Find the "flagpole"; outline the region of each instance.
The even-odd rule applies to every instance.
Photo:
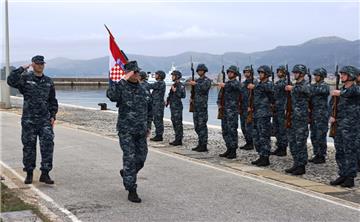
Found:
[[[5,7],[4,5],[5,13],[4,12],[5,20],[4,18],[5,24],[4,23],[5,30],[4,32],[5,36],[5,80],[0,80],[1,92],[0,108],[9,108],[11,107],[10,100],[10,87],[7,85],[6,80],[10,73],[10,69],[9,42],[9,32],[8,13],[8,0],[5,0]]]

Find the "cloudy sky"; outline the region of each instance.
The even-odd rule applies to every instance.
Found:
[[[28,60],[33,54],[44,54],[47,58],[64,57],[76,59],[89,59],[108,55],[108,35],[103,25],[107,24],[116,38],[118,44],[125,52],[138,54],[160,56],[174,55],[187,51],[205,52],[219,54],[230,51],[247,52],[261,51],[273,48],[280,45],[293,45],[302,43],[310,39],[325,36],[337,36],[350,40],[359,39],[359,1],[354,1],[297,1],[214,1],[152,1],[148,0],[118,1],[78,1],[63,0],[43,1],[31,1],[9,0],[11,61]],[[3,17],[2,18],[2,34],[3,32]],[[1,17],[3,15],[3,2]]]

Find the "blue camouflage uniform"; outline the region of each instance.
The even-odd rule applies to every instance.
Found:
[[[281,78],[275,83],[274,87],[275,107],[274,106],[275,113],[273,117],[273,123],[274,131],[276,139],[276,146],[281,149],[285,150],[288,145],[287,131],[285,125],[285,115],[287,96],[285,89],[285,87],[287,83],[285,78]]]
[[[241,107],[242,115],[240,115],[240,117],[241,129],[245,139],[246,144],[253,144],[252,131],[253,133],[253,123],[247,123],[248,105],[249,91],[247,88],[248,84],[252,83],[251,82],[250,79],[245,79],[241,85],[240,83],[242,98],[242,102]],[[258,80],[254,80],[254,84],[256,84]]]
[[[194,86],[195,90],[194,105],[193,119],[195,130],[198,136],[199,143],[197,144],[200,146],[207,145],[208,139],[208,130],[207,126],[208,116],[208,96],[211,85],[211,81],[208,77],[204,76],[205,77],[196,79],[196,85]]]
[[[152,95],[151,93],[152,99],[153,119],[155,127],[155,132],[156,136],[162,136],[164,132],[164,126],[163,121],[165,104],[164,103],[164,98],[165,94],[166,86],[165,82],[161,79],[162,80],[157,80],[156,82],[149,84],[149,89],[152,89]]]
[[[270,81],[266,81],[264,82],[259,82],[255,84],[254,93],[254,115],[253,136],[253,140],[256,150],[260,156],[264,156],[266,157],[270,155],[271,145],[271,127],[272,105],[274,101],[273,87],[273,83]]]
[[[360,172],[360,116],[358,116],[357,120],[358,120],[356,124],[357,127],[356,132],[357,130],[356,136],[357,134],[356,141],[356,146],[358,151],[357,152],[357,160],[358,168],[358,172]],[[358,115],[360,115],[360,98],[356,101],[358,102],[357,106],[358,110],[357,108]],[[360,82],[358,82],[357,85],[359,92],[360,90]]]
[[[185,98],[186,97],[186,93],[184,84],[180,82],[173,83],[175,84],[176,90],[174,93],[171,89],[168,95],[167,101],[169,102],[171,115],[171,119],[173,127],[175,134],[175,141],[182,141],[183,137],[183,125],[182,121],[183,117],[182,118],[183,105],[181,99]]]
[[[113,102],[117,102],[119,105],[118,114],[117,129],[120,142],[120,146],[123,152],[123,183],[127,191],[134,191],[137,187],[137,173],[143,168],[147,155],[148,150],[146,136],[151,127],[152,105],[151,97],[147,90],[138,83],[133,83],[123,79],[112,85],[107,91],[107,97]]]
[[[359,112],[357,112],[360,98],[360,92],[359,87],[354,84],[348,88],[342,87],[337,108],[338,112],[336,118],[336,132],[335,136],[334,141],[336,152],[335,158],[339,169],[339,175],[343,177],[348,177],[355,178],[357,173],[357,156],[358,148],[354,139],[358,136],[356,129],[353,125],[359,122]]]
[[[325,157],[327,150],[327,141],[328,123],[330,115],[328,102],[328,98],[330,94],[330,88],[328,84],[322,79],[320,82],[312,84],[310,88],[311,95],[312,113],[310,127],[311,132],[310,136],[313,148],[313,154],[319,156]]]
[[[27,172],[32,172],[36,166],[36,149],[37,137],[39,137],[40,145],[40,152],[42,157],[40,170],[44,172],[48,172],[52,170],[53,164],[54,136],[53,128],[52,128],[50,120],[51,118],[56,119],[56,115],[58,110],[58,103],[56,97],[54,84],[50,77],[43,75],[40,77],[36,76],[34,72],[25,72],[25,68],[21,67],[20,68],[13,70],[8,77],[7,82],[11,87],[17,88],[24,98],[23,105],[23,109],[21,121],[22,129],[21,139],[23,144],[23,163],[24,167],[23,170]]]
[[[149,93],[150,95],[150,83],[146,80],[144,80],[140,83]]]
[[[238,101],[240,94],[240,85],[239,81],[235,78],[226,82],[224,88],[223,87],[224,93],[224,114],[221,120],[222,134],[224,140],[227,148],[229,150],[235,151],[238,146],[238,131],[237,133],[238,125]],[[218,99],[217,104],[220,104],[221,99],[219,96]]]
[[[288,136],[290,151],[294,161],[294,166],[306,166],[308,158],[307,147],[307,139],[309,134],[308,125],[308,103],[310,95],[310,87],[308,83],[304,80],[295,84],[293,89],[291,93],[292,105],[291,126],[288,130]]]

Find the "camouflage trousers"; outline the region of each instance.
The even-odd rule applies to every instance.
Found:
[[[327,150],[327,142],[328,122],[328,118],[324,117],[314,117],[310,125],[310,135],[311,141],[313,148],[313,154],[316,155],[322,156],[326,156]]]
[[[238,147],[238,130],[237,132],[238,126],[238,113],[236,112],[225,112],[222,120],[221,121],[222,131],[222,135],[226,145],[227,149],[232,149],[236,150]]]
[[[254,118],[253,133],[253,140],[255,148],[259,155],[264,156],[268,156],[270,155],[271,145],[271,117],[263,117],[261,118]]]
[[[273,119],[273,127],[275,136],[277,141],[276,140],[276,145],[278,148],[282,148],[286,149],[286,148],[288,145],[287,131],[285,125],[285,114],[283,110],[281,111],[277,111],[274,116]]]
[[[247,115],[246,111],[245,113],[244,111],[243,113],[240,117],[241,129],[244,136],[245,140],[247,144],[253,144],[252,132],[253,128],[253,124],[251,123],[246,123]]]
[[[37,137],[39,137],[40,148],[41,158],[41,165],[40,170],[46,172],[52,171],[53,166],[53,162],[54,140],[54,134],[53,129],[48,119],[41,120],[37,120],[27,119],[23,118],[21,122],[22,127],[22,131],[21,138],[23,146],[23,159],[24,171],[29,172],[34,170],[36,166],[36,156],[37,152],[36,149],[37,141]]]
[[[123,183],[126,190],[131,191],[137,188],[136,180],[137,182],[137,173],[143,168],[148,152],[146,135],[125,133],[119,133],[118,136],[119,136],[120,146],[123,152]]]
[[[357,135],[355,130],[353,129],[353,125],[354,121],[346,120],[338,120],[337,123],[336,136],[335,134],[334,143],[336,152],[335,157],[339,170],[338,174],[341,176],[356,177],[357,171],[357,163],[358,147],[356,147],[356,143],[354,139]]]
[[[193,114],[193,119],[195,131],[197,133],[198,137],[198,145],[207,145],[208,139],[208,127],[207,129],[208,114],[207,110],[203,110],[205,111],[194,111]]]
[[[308,125],[308,121],[307,121],[303,119],[302,120],[298,119],[292,119],[292,124],[291,128],[288,129],[288,137],[291,155],[292,155],[295,167],[296,166],[301,166],[306,165],[308,160],[307,145],[307,139],[309,134]]]
[[[162,136],[164,132],[164,126],[163,122],[164,112],[164,104],[153,104],[153,120],[155,127],[155,134],[158,136]]]
[[[171,113],[171,119],[173,127],[175,134],[175,140],[178,141],[182,141],[183,137],[183,128],[182,117],[182,113],[183,109],[182,108],[180,109],[170,109]]]

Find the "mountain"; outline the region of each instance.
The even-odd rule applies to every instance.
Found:
[[[192,57],[195,66],[199,63],[205,63],[209,69],[209,74],[212,78],[219,73],[223,64],[227,67],[230,65],[237,65],[242,69],[245,65],[252,64],[256,67],[263,64],[273,65],[274,68],[281,64],[289,64],[289,68],[298,63],[306,64],[312,70],[318,67],[323,67],[331,73],[334,72],[335,64],[344,65],[352,65],[360,67],[360,40],[351,41],[333,36],[313,39],[299,45],[287,46],[279,46],[274,49],[265,51],[251,53],[229,52],[219,55],[195,52],[186,52],[173,56],[162,57],[156,56],[149,56],[130,54],[127,56],[132,60],[137,60],[143,70],[148,71],[164,70],[166,73],[170,68],[173,63],[185,75],[190,75],[190,57]],[[76,60],[65,58],[58,58],[47,60],[46,69],[46,73],[54,77],[106,77],[108,72],[108,56],[87,60]],[[15,62],[11,65],[18,66],[27,62]]]

